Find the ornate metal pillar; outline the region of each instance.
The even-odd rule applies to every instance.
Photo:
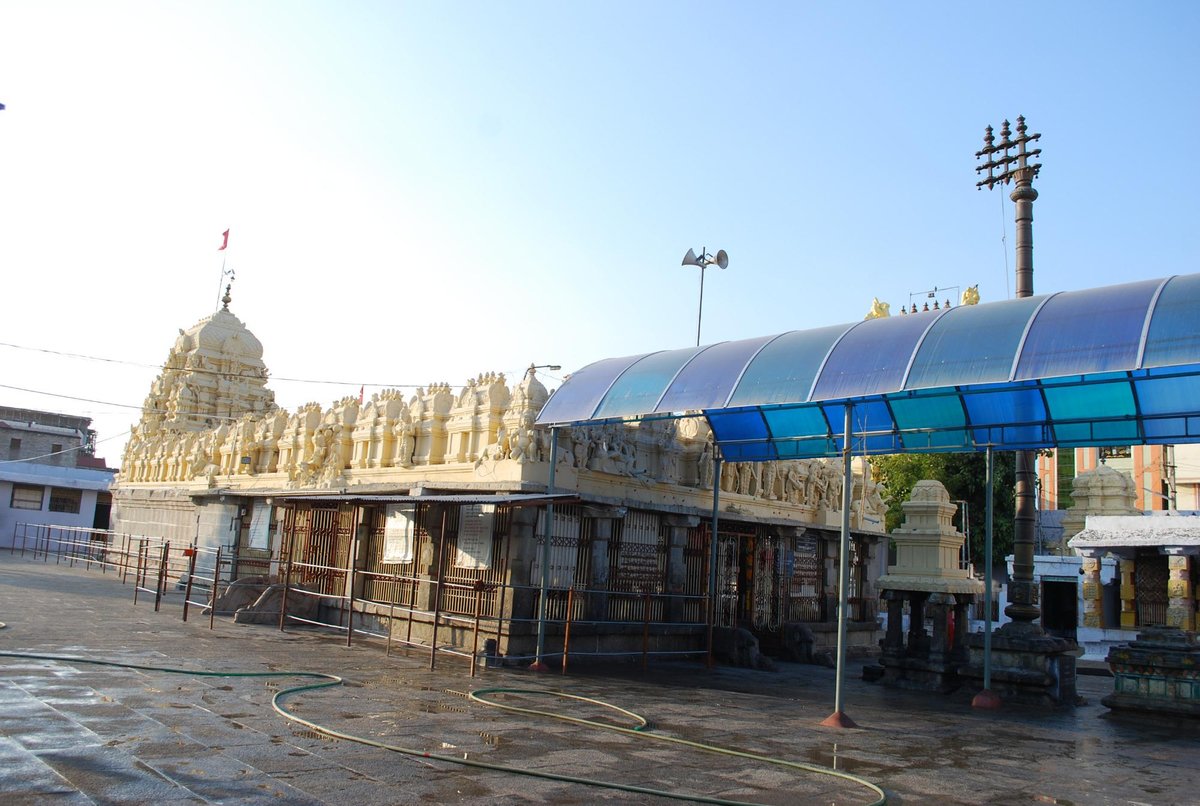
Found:
[[[984,149],[976,153],[977,158],[986,158],[986,162],[976,167],[977,173],[987,170],[987,178],[978,182],[977,187],[1016,183],[1010,197],[1016,206],[1016,298],[1033,296],[1032,203],[1039,195],[1031,185],[1042,165],[1029,161],[1041,154],[1039,149],[1029,149],[1028,145],[1038,140],[1041,134],[1029,135],[1023,116],[1018,116],[1015,140],[1006,119],[1003,123],[1000,142],[996,143],[990,126],[986,129]],[[1036,502],[1035,498],[1036,454],[1032,451],[1020,451],[1016,453],[1013,575],[1009,587],[1009,605],[1004,609],[1017,628],[1041,632],[1033,623],[1040,615],[1037,600],[1037,588],[1034,582],[1034,555],[1036,539]]]

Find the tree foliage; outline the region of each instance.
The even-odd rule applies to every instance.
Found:
[[[907,454],[876,457],[871,460],[874,478],[886,486],[885,500],[888,504],[886,525],[888,533],[903,524],[902,503],[908,500],[916,483],[924,479],[937,480],[945,486],[952,501],[967,501],[970,557],[980,571],[983,567],[986,521],[986,455],[982,453],[941,453],[937,454]],[[1004,557],[1012,551],[1014,502],[1015,455],[1011,452],[998,452],[994,455],[993,524],[993,561],[997,568],[1003,567]],[[955,518],[954,525],[962,531],[961,519]]]

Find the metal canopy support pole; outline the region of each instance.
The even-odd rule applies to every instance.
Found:
[[[713,490],[710,540],[709,575],[708,585],[709,597],[707,618],[708,622],[708,638],[707,665],[711,669],[714,665],[713,648],[713,637],[717,614],[717,573],[718,551],[719,498],[721,480],[722,460],[716,453],[714,440],[713,471]]]
[[[984,638],[983,656],[983,690],[972,699],[972,707],[984,709],[994,709],[1000,707],[1000,698],[991,688],[992,603],[993,586],[992,582],[993,566],[993,511],[994,460],[993,447],[989,445],[986,450],[986,476],[985,505],[986,509],[985,540]]]
[[[535,671],[549,671],[544,661],[545,636],[547,612],[547,600],[549,581],[550,550],[553,527],[554,509],[552,500],[547,502],[543,536],[537,641],[535,659],[529,668]],[[547,495],[553,495],[555,486],[555,474],[557,462],[558,442],[558,428],[551,427],[550,464],[547,487]]]
[[[848,606],[850,520],[850,506],[853,488],[852,473],[852,404],[846,403],[845,408],[843,466],[842,517],[839,556],[838,613],[838,628],[835,697],[835,711],[819,724],[824,726],[842,728],[854,728],[858,725],[843,712],[843,683],[845,671]]]

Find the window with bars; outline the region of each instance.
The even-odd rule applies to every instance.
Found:
[[[33,510],[42,510],[44,487],[37,485],[13,484],[10,506],[14,509]]]
[[[78,514],[81,510],[82,494],[81,490],[52,487],[49,502],[49,511],[61,513]]]

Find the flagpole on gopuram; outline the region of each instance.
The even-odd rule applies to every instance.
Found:
[[[226,251],[228,246],[230,230],[228,229],[222,233],[222,243],[217,250],[222,252],[222,264],[218,287],[217,302],[213,309],[219,310],[222,302],[222,285],[224,285],[226,276],[235,277],[235,269],[226,269],[226,261],[227,255]]]

